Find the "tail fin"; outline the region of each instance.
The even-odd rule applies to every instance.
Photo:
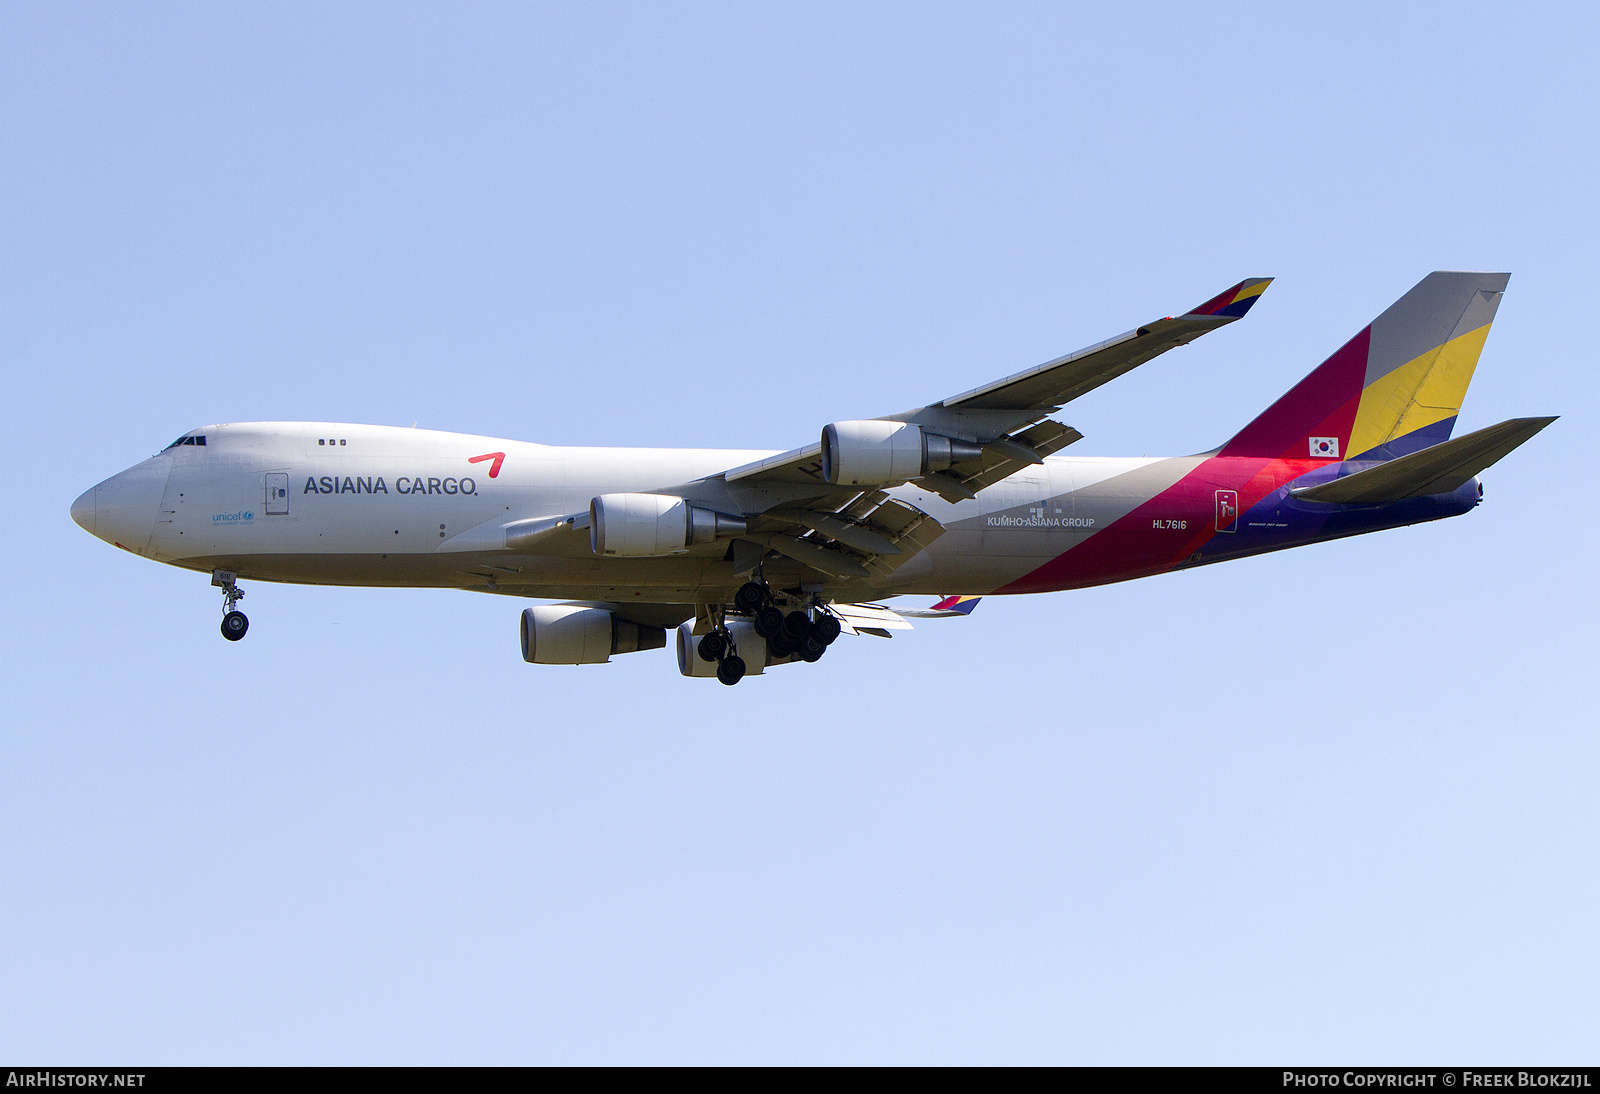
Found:
[[[1448,439],[1510,274],[1442,271],[1431,273],[1226,444],[1218,453],[1224,456],[1386,460],[1417,451]]]

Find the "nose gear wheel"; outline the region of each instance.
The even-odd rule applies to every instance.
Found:
[[[224,600],[224,616],[221,626],[221,633],[225,639],[236,642],[244,637],[248,629],[248,620],[244,613],[237,610],[236,605],[246,594],[236,585],[236,573],[214,569],[211,584],[222,589]]]

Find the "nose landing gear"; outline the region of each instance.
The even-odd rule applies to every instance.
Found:
[[[236,585],[236,573],[216,569],[212,575],[211,585],[222,588],[224,599],[224,615],[221,625],[221,633],[225,639],[236,642],[244,637],[248,628],[248,620],[245,614],[236,609],[237,602],[246,594]]]

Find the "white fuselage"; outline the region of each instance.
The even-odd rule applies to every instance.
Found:
[[[535,596],[690,603],[722,594],[740,583],[723,545],[658,558],[598,558],[590,550],[586,531],[557,537],[530,553],[507,552],[500,531],[510,521],[584,513],[595,495],[673,488],[767,456],[770,452],[692,449],[570,448],[427,430],[328,423],[254,423],[210,426],[191,433],[204,444],[178,444],[86,492],[73,507],[74,518],[102,539],[152,559],[197,570],[228,569],[243,578],[328,584],[458,587]],[[952,504],[911,484],[890,492],[944,523],[948,533],[888,577],[862,582],[827,578],[784,559],[772,561],[779,580],[809,581],[844,594],[986,592],[1059,555],[1148,495],[1145,469],[1156,463],[1190,466],[1191,460],[1053,458],[989,487],[975,500]]]

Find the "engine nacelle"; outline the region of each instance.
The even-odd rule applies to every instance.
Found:
[[[601,495],[592,499],[590,509],[591,550],[598,555],[629,557],[651,557],[681,553],[691,546],[734,537],[744,534],[746,527],[744,519],[690,505],[685,499],[668,495],[626,493]]]
[[[727,626],[735,645],[737,654],[746,664],[746,676],[761,674],[770,661],[766,640],[756,633],[752,622],[742,619],[727,619]],[[692,634],[694,624],[691,620],[679,626],[676,640],[677,656],[680,673],[686,677],[716,678],[717,662],[706,662],[697,655],[700,637]]]
[[[521,644],[523,659],[529,663],[548,664],[594,664],[607,662],[611,655],[663,648],[666,642],[665,629],[618,619],[606,610],[576,605],[542,605],[525,609],[521,617]]]
[[[926,432],[916,425],[889,421],[865,420],[832,423],[823,429],[821,441],[823,476],[832,485],[880,485],[906,482],[982,456],[982,448],[977,444]]]

